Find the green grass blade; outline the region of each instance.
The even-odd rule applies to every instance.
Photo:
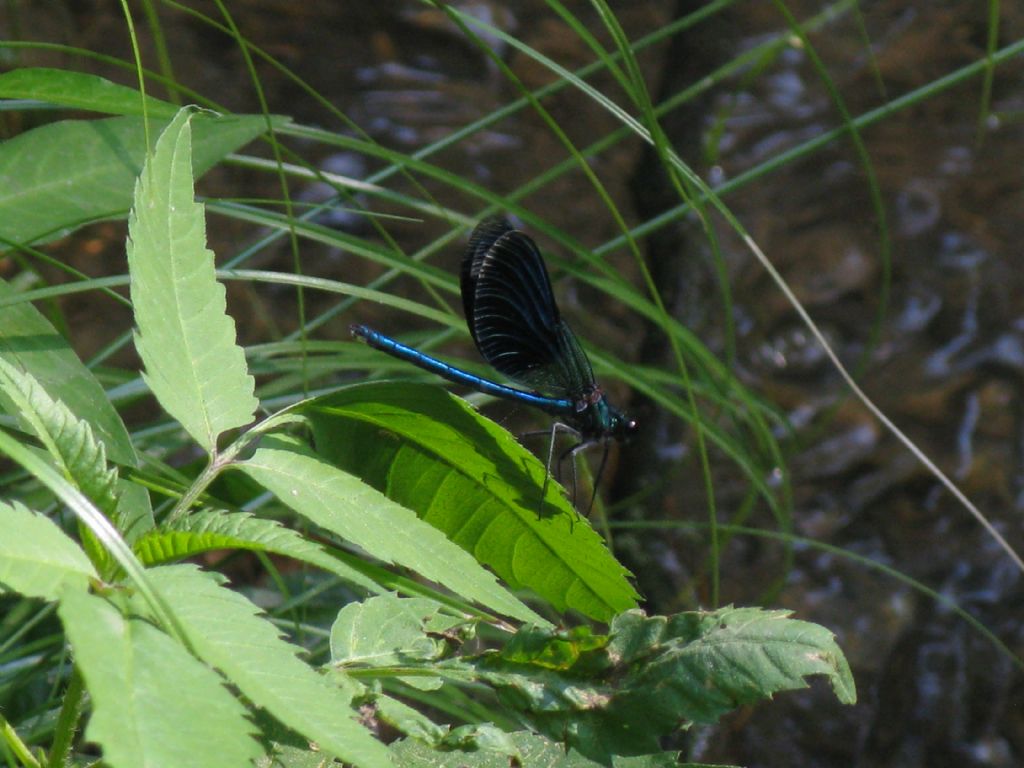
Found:
[[[143,115],[142,97],[137,90],[117,84],[99,76],[60,69],[30,67],[17,69],[0,75],[0,98],[31,99],[62,106],[116,115]],[[150,117],[170,120],[178,109],[173,105],[152,97],[146,97],[146,108]]]
[[[249,423],[258,404],[254,396],[254,381],[247,371],[242,348],[237,345],[235,323],[226,313],[225,287],[216,281],[213,254],[206,248],[204,208],[193,199],[190,111],[182,110],[159,139],[153,157],[148,160],[139,181],[129,227],[128,259],[132,282],[131,293],[137,326],[136,346],[145,366],[144,379],[167,412],[180,422],[189,434],[209,453],[214,453],[219,434]]]
[[[995,64],[993,60],[993,53],[997,50],[999,41],[1001,0],[988,0],[988,31],[986,43],[986,62],[980,99],[976,143],[979,148],[982,144],[988,127],[988,122],[991,115],[993,89],[995,74]]]
[[[875,316],[863,352],[854,372],[854,377],[859,378],[868,366],[881,338],[889,306],[892,277],[891,251],[892,245],[885,202],[874,163],[840,90],[809,38],[805,26],[797,20],[783,0],[774,0],[774,4],[802,45],[840,116],[864,173],[874,218],[879,237],[878,258],[881,268]]]

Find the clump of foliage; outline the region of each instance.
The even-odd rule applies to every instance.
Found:
[[[537,514],[546,469],[502,429],[462,401],[431,385],[364,383],[274,409],[261,404],[205,239],[205,210],[193,197],[193,176],[265,130],[264,118],[216,116],[153,102],[148,124],[139,116],[50,124],[5,143],[0,159],[51,174],[70,141],[90,148],[91,176],[69,180],[59,208],[35,209],[45,190],[28,179],[20,203],[36,214],[17,221],[13,240],[38,241],[69,229],[71,208],[85,221],[131,203],[127,249],[135,340],[146,386],[171,419],[164,429],[203,458],[178,472],[140,461],[146,439],[131,436],[97,378],[23,292],[3,288],[0,396],[12,430],[0,433],[0,448],[21,470],[7,476],[8,500],[0,504],[0,583],[10,615],[45,623],[54,606],[64,635],[44,647],[70,646],[70,664],[53,661],[57,699],[31,692],[5,710],[7,754],[24,765],[61,765],[94,743],[110,766],[167,765],[323,764],[326,755],[355,765],[662,765],[674,762],[661,740],[693,723],[711,722],[738,706],[806,685],[806,676],[825,675],[843,703],[855,699],[850,671],[830,632],[777,611],[743,608],[647,617],[640,610],[627,572],[552,484]],[[316,623],[278,622],[216,572],[185,562],[214,549],[287,557],[344,586],[330,623],[329,650],[295,644],[316,635]],[[17,76],[82,95],[85,84],[126,106],[138,96],[80,75],[38,71]],[[73,512],[77,538],[53,518],[61,506]],[[86,703],[90,714],[83,736],[76,737]],[[147,154],[146,129],[159,139]],[[19,659],[19,645],[7,645],[8,658]],[[579,617],[609,625],[603,633]]]

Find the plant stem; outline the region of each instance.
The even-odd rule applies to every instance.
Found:
[[[27,745],[23,742],[13,726],[0,715],[0,732],[4,741],[14,755],[15,758],[19,760],[22,765],[32,768],[42,768],[39,762],[32,754]]]
[[[73,667],[69,683],[64,695],[63,701],[56,724],[54,740],[52,744],[47,764],[49,768],[62,768],[67,764],[74,738],[77,732],[83,706],[84,690],[83,680],[77,665]]]

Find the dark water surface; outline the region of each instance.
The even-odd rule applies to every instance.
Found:
[[[860,380],[867,392],[971,497],[1019,552],[1022,545],[1024,414],[1020,390],[1024,348],[1024,271],[1021,257],[1023,194],[1020,61],[997,76],[991,118],[979,140],[980,83],[975,79],[863,131],[884,198],[891,235],[893,280],[890,307]],[[861,701],[854,709],[836,706],[824,686],[741,713],[698,735],[695,759],[768,766],[1016,766],[1024,764],[1024,677],[990,642],[938,601],[846,558],[798,547],[795,569],[773,602],[834,629],[853,666]],[[854,402],[842,399],[846,388],[762,270],[735,244],[729,243],[742,378],[789,413],[803,445],[791,462],[797,532],[843,548],[919,580],[976,617],[1017,655],[1023,651],[1021,574],[976,523],[903,448]],[[880,297],[879,236],[862,169],[849,142],[840,142],[745,189],[728,202],[794,289],[849,367],[864,355]],[[794,48],[747,88],[713,96],[704,125],[725,114],[715,165],[704,172],[728,178],[838,124],[837,112],[802,51]],[[864,20],[885,92],[895,97],[978,58],[985,42],[986,21],[971,4],[876,3],[866,7]],[[814,39],[853,115],[884,101],[852,18]],[[757,601],[780,554],[770,546],[747,540],[729,547],[723,565],[723,602]],[[736,14],[740,49],[780,23],[765,3],[754,19]],[[1020,9],[1003,9],[1002,43],[1020,38],[1024,22]],[[715,315],[695,316],[696,328],[705,338],[715,338]],[[720,501],[724,515],[737,509],[726,485]],[[821,418],[834,405],[839,409],[821,430]],[[686,566],[667,571],[685,579]],[[683,508],[700,509],[698,496]]]
[[[1018,60],[996,71],[991,117],[979,134],[981,81],[976,78],[886,119],[862,133],[881,188],[892,245],[892,291],[876,347],[867,347],[883,293],[879,232],[864,172],[849,141],[839,141],[746,187],[726,200],[796,291],[848,366],[868,357],[859,379],[870,396],[962,487],[1019,552],[1024,550],[1024,252],[1024,63]],[[693,760],[760,766],[1024,766],[1024,674],[948,606],[850,558],[798,545],[793,566],[770,602],[834,630],[854,669],[861,703],[842,708],[820,682],[691,733]],[[1019,657],[1024,655],[1022,575],[962,507],[853,400],[794,313],[735,237],[719,228],[734,291],[738,373],[743,382],[787,414],[797,429],[791,463],[796,532],[882,564],[920,581],[975,616]],[[381,142],[409,152],[501,106],[515,95],[496,68],[437,13],[418,2],[325,4],[245,3],[232,6],[246,35],[289,65]],[[837,110],[800,46],[794,44],[759,74],[723,84],[665,120],[679,153],[706,178],[721,182],[841,123]],[[842,15],[812,39],[854,116],[982,57],[988,32],[985,3],[881,2],[863,4],[871,60],[855,14]],[[626,520],[705,521],[707,502],[692,460],[691,436],[637,400],[647,435],[621,457],[611,500],[668,477],[662,491],[621,513]],[[654,93],[675,91],[786,26],[772,3],[739,3],[728,13],[641,57]],[[524,112],[436,156],[435,162],[498,192],[513,189],[564,157],[561,146],[535,118]],[[673,225],[645,242],[658,283],[673,311],[720,354],[724,349],[722,311],[705,241],[692,225]],[[708,599],[703,533],[626,531],[617,540],[654,612],[683,610]],[[166,13],[177,77],[241,112],[256,109],[237,51],[225,38],[182,16]],[[461,4],[571,68],[588,63],[590,52],[541,2]],[[618,233],[583,176],[575,173],[529,196],[526,205],[593,247]],[[593,161],[614,200],[637,221],[674,205],[639,146],[627,144]],[[783,552],[777,543],[737,536],[723,552],[721,603],[754,604],[783,573]],[[78,45],[128,56],[122,22],[87,2],[69,4],[66,16],[41,21],[34,37],[69,35]],[[621,308],[603,307],[589,322],[574,314],[581,336],[635,348],[635,359],[665,365],[663,340],[650,336]],[[584,97],[566,92],[550,103],[551,111],[577,144],[586,144],[615,127],[614,121]],[[261,67],[271,109],[338,129],[320,105]],[[635,2],[613,4],[633,37],[655,30],[695,3]],[[747,489],[725,468],[716,489],[722,522],[734,521]],[[321,158],[322,167],[356,177],[373,171],[367,159],[341,151]],[[1002,3],[1000,45],[1024,37],[1024,7]],[[530,88],[550,79],[539,66],[506,49],[505,60]],[[325,252],[315,272],[352,281],[351,261]],[[392,228],[413,250],[436,231],[411,222]],[[247,340],[263,340],[266,318],[255,304]],[[824,7],[804,1],[790,7],[802,19]],[[748,523],[775,527],[768,516],[758,512]],[[582,2],[570,5],[598,29]],[[342,339],[347,318],[330,332]],[[579,305],[595,297],[581,290]]]

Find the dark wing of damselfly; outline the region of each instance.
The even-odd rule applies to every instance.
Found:
[[[497,370],[517,382],[545,394],[578,401],[595,387],[591,365],[574,334],[561,318],[542,256],[532,239],[500,218],[489,218],[480,223],[474,231],[464,257],[461,272],[461,290],[468,325],[481,355]]]

